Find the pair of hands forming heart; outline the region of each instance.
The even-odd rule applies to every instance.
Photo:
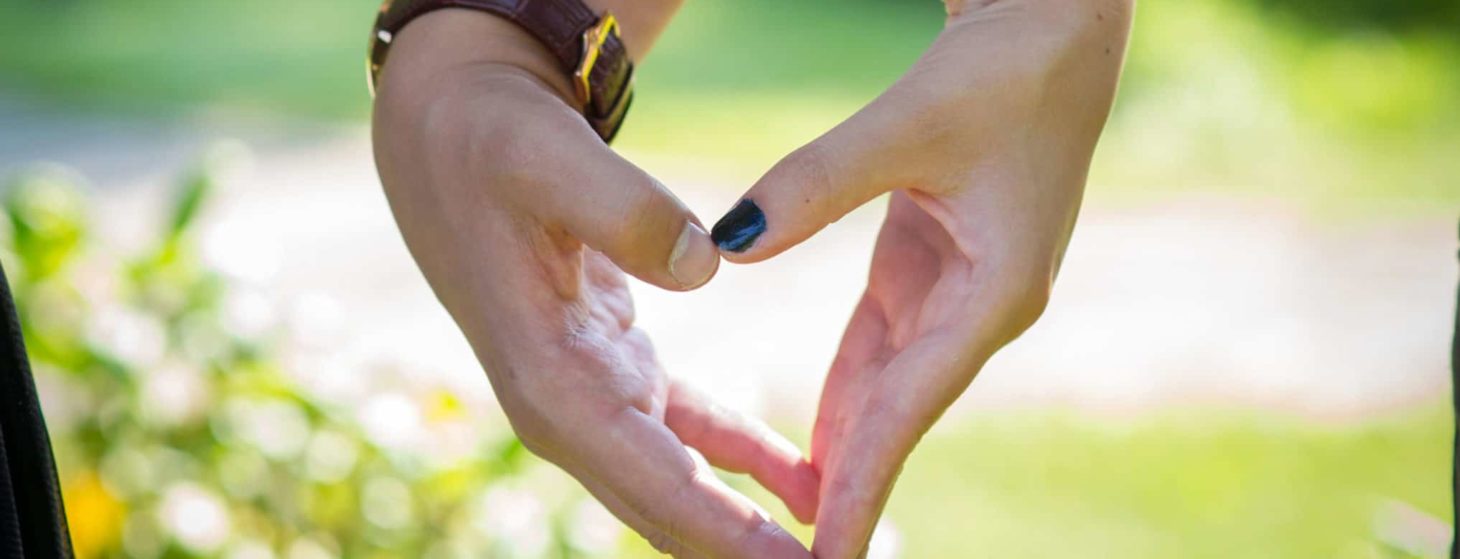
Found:
[[[1131,19],[1132,0],[948,0],[948,25],[909,73],[863,110],[773,167],[745,196],[764,219],[744,203],[715,229],[725,259],[745,263],[771,258],[878,195],[891,192],[889,211],[876,245],[867,289],[852,318],[822,393],[810,459],[765,425],[727,410],[664,374],[645,335],[635,328],[624,272],[667,290],[695,289],[713,276],[722,254],[698,220],[661,184],[605,146],[582,119],[553,57],[517,27],[481,13],[447,9],[424,16],[400,33],[380,85],[374,127],[377,166],[403,236],[432,288],[468,337],[516,433],[529,449],[569,472],[616,515],[662,551],[685,557],[807,557],[810,552],[745,498],[718,481],[708,464],[750,475],[783,500],[799,521],[819,523],[813,549],[819,558],[852,558],[863,552],[901,466],[921,436],[961,393],[992,354],[1028,327],[1041,314],[1076,217],[1091,156],[1113,99]],[[620,16],[630,54],[639,61],[677,6],[674,0],[590,0]]]

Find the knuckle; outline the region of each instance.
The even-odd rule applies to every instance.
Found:
[[[509,116],[504,118],[495,118],[468,139],[466,153],[481,155],[472,159],[481,165],[480,176],[487,178],[486,182],[489,186],[508,187],[512,190],[543,184],[548,177],[544,171],[544,158],[548,156],[531,123]]]
[[[654,398],[652,388],[649,383],[641,379],[633,378],[617,379],[608,385],[605,397],[606,418],[611,419],[625,413],[636,413],[647,414],[652,411]]]
[[[574,371],[584,371],[585,375],[574,375],[573,383],[579,385],[572,388],[554,387],[552,391],[557,395],[569,390],[582,394],[593,407],[595,420],[604,421],[612,419],[618,414],[632,409],[647,413],[650,409],[655,392],[655,385],[651,380],[640,374],[627,357],[596,335],[572,336],[565,344],[565,368]],[[562,403],[556,398],[552,398],[555,407]]]
[[[525,447],[534,454],[550,461],[561,456],[564,442],[573,440],[569,437],[575,433],[571,410],[562,405],[561,393],[565,389],[539,380],[550,375],[531,375],[532,378],[519,382],[506,383],[496,389],[497,399],[513,431]]]
[[[1009,310],[1009,318],[1017,333],[1021,333],[1034,325],[1047,309],[1050,301],[1052,285],[1047,276],[1033,278],[1023,283],[1011,299],[1011,306]]]
[[[683,532],[683,522],[679,515],[673,513],[672,506],[660,504],[652,506],[646,512],[649,518],[655,519],[656,524],[660,525],[665,533],[677,539],[681,537]],[[668,492],[667,499],[658,502],[665,503],[683,503],[688,498],[696,482],[697,474],[677,477],[673,486]]]
[[[504,400],[501,404],[513,431],[526,449],[535,455],[548,460],[555,454],[554,450],[556,446],[553,442],[557,440],[557,433],[552,416],[539,406],[521,402],[511,402]]]
[[[800,187],[802,194],[802,203],[809,204],[828,199],[834,194],[834,186],[831,172],[834,155],[831,148],[819,141],[805,145],[793,152],[781,161],[774,170],[776,177],[789,185]]]
[[[732,548],[755,551],[764,551],[758,549],[767,535],[775,535],[783,530],[773,522],[756,514],[755,517],[743,524],[734,536]]]
[[[534,455],[542,458],[547,459],[549,455],[549,448],[545,441],[544,436],[539,433],[517,429],[515,431],[519,440],[525,449]]]
[[[847,476],[837,476],[829,481],[826,494],[839,496],[850,510],[865,510],[877,504],[875,495],[867,483],[856,481]]]
[[[976,298],[978,302],[971,303],[976,307],[982,306],[984,310],[970,310],[992,320],[999,325],[997,329],[1002,333],[996,341],[1001,345],[1009,342],[1021,335],[1041,318],[1050,304],[1054,275],[1052,267],[1040,265],[1011,265],[1002,273],[996,273],[991,279],[991,288]]]
[[[658,528],[662,535],[672,541],[678,541],[683,534],[683,519],[674,511],[674,504],[686,502],[696,482],[696,474],[688,473],[681,476],[676,476],[668,487],[663,486],[645,499],[630,505],[636,515]]]
[[[646,268],[667,266],[669,256],[685,222],[689,219],[685,210],[671,194],[653,178],[643,175],[629,188],[624,200],[619,231],[620,236],[617,240],[629,255],[628,260]]]
[[[900,396],[894,391],[881,391],[871,395],[866,401],[863,417],[874,418],[885,421],[900,422],[907,420],[911,414],[906,399]]]
[[[605,242],[619,249],[631,249],[637,245],[645,229],[660,218],[663,213],[659,200],[659,193],[651,180],[635,180],[630,184],[621,185],[616,207],[606,208],[621,226],[612,228],[605,232]]]
[[[678,557],[683,555],[683,547],[673,538],[667,534],[661,531],[651,531],[647,534],[641,533],[647,543],[657,551],[663,554]]]

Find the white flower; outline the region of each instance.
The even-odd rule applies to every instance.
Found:
[[[142,396],[144,416],[159,425],[170,426],[183,424],[200,417],[205,410],[205,405],[209,397],[209,388],[198,372],[174,363],[167,366],[159,367],[153,372],[142,379]]]
[[[423,434],[422,415],[418,405],[406,396],[398,393],[386,393],[371,397],[360,412],[358,420],[372,442],[383,447],[401,449],[420,441]]]
[[[170,486],[166,491],[159,508],[160,522],[181,545],[196,552],[205,553],[216,551],[229,537],[231,528],[229,514],[222,500],[209,490],[188,481]]]

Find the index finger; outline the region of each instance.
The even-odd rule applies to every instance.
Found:
[[[665,424],[684,444],[701,452],[710,464],[734,473],[746,473],[782,500],[797,519],[808,524],[814,521],[819,481],[819,475],[796,446],[763,423],[715,403],[691,387],[681,382],[673,382],[670,388],[670,395],[665,413]]]
[[[862,397],[861,406],[851,418],[843,436],[832,442],[830,469],[824,472],[817,530],[813,550],[819,559],[855,558],[865,549],[903,465],[920,438],[962,391],[981,363],[966,351],[931,338],[911,345],[890,362]]]
[[[811,558],[809,550],[746,498],[725,486],[707,466],[697,461],[663,423],[635,408],[627,408],[614,415],[605,428],[584,441],[581,464],[588,464],[592,470],[583,473],[609,489],[642,519],[685,546],[710,557],[755,558]]]

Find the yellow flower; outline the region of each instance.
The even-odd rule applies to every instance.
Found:
[[[426,409],[426,419],[433,424],[459,420],[465,418],[466,413],[464,404],[457,395],[448,390],[435,390]]]
[[[86,470],[74,476],[63,487],[63,498],[76,557],[83,559],[100,556],[105,552],[115,548],[119,541],[126,516],[126,505],[116,498],[104,485],[94,471]]]

